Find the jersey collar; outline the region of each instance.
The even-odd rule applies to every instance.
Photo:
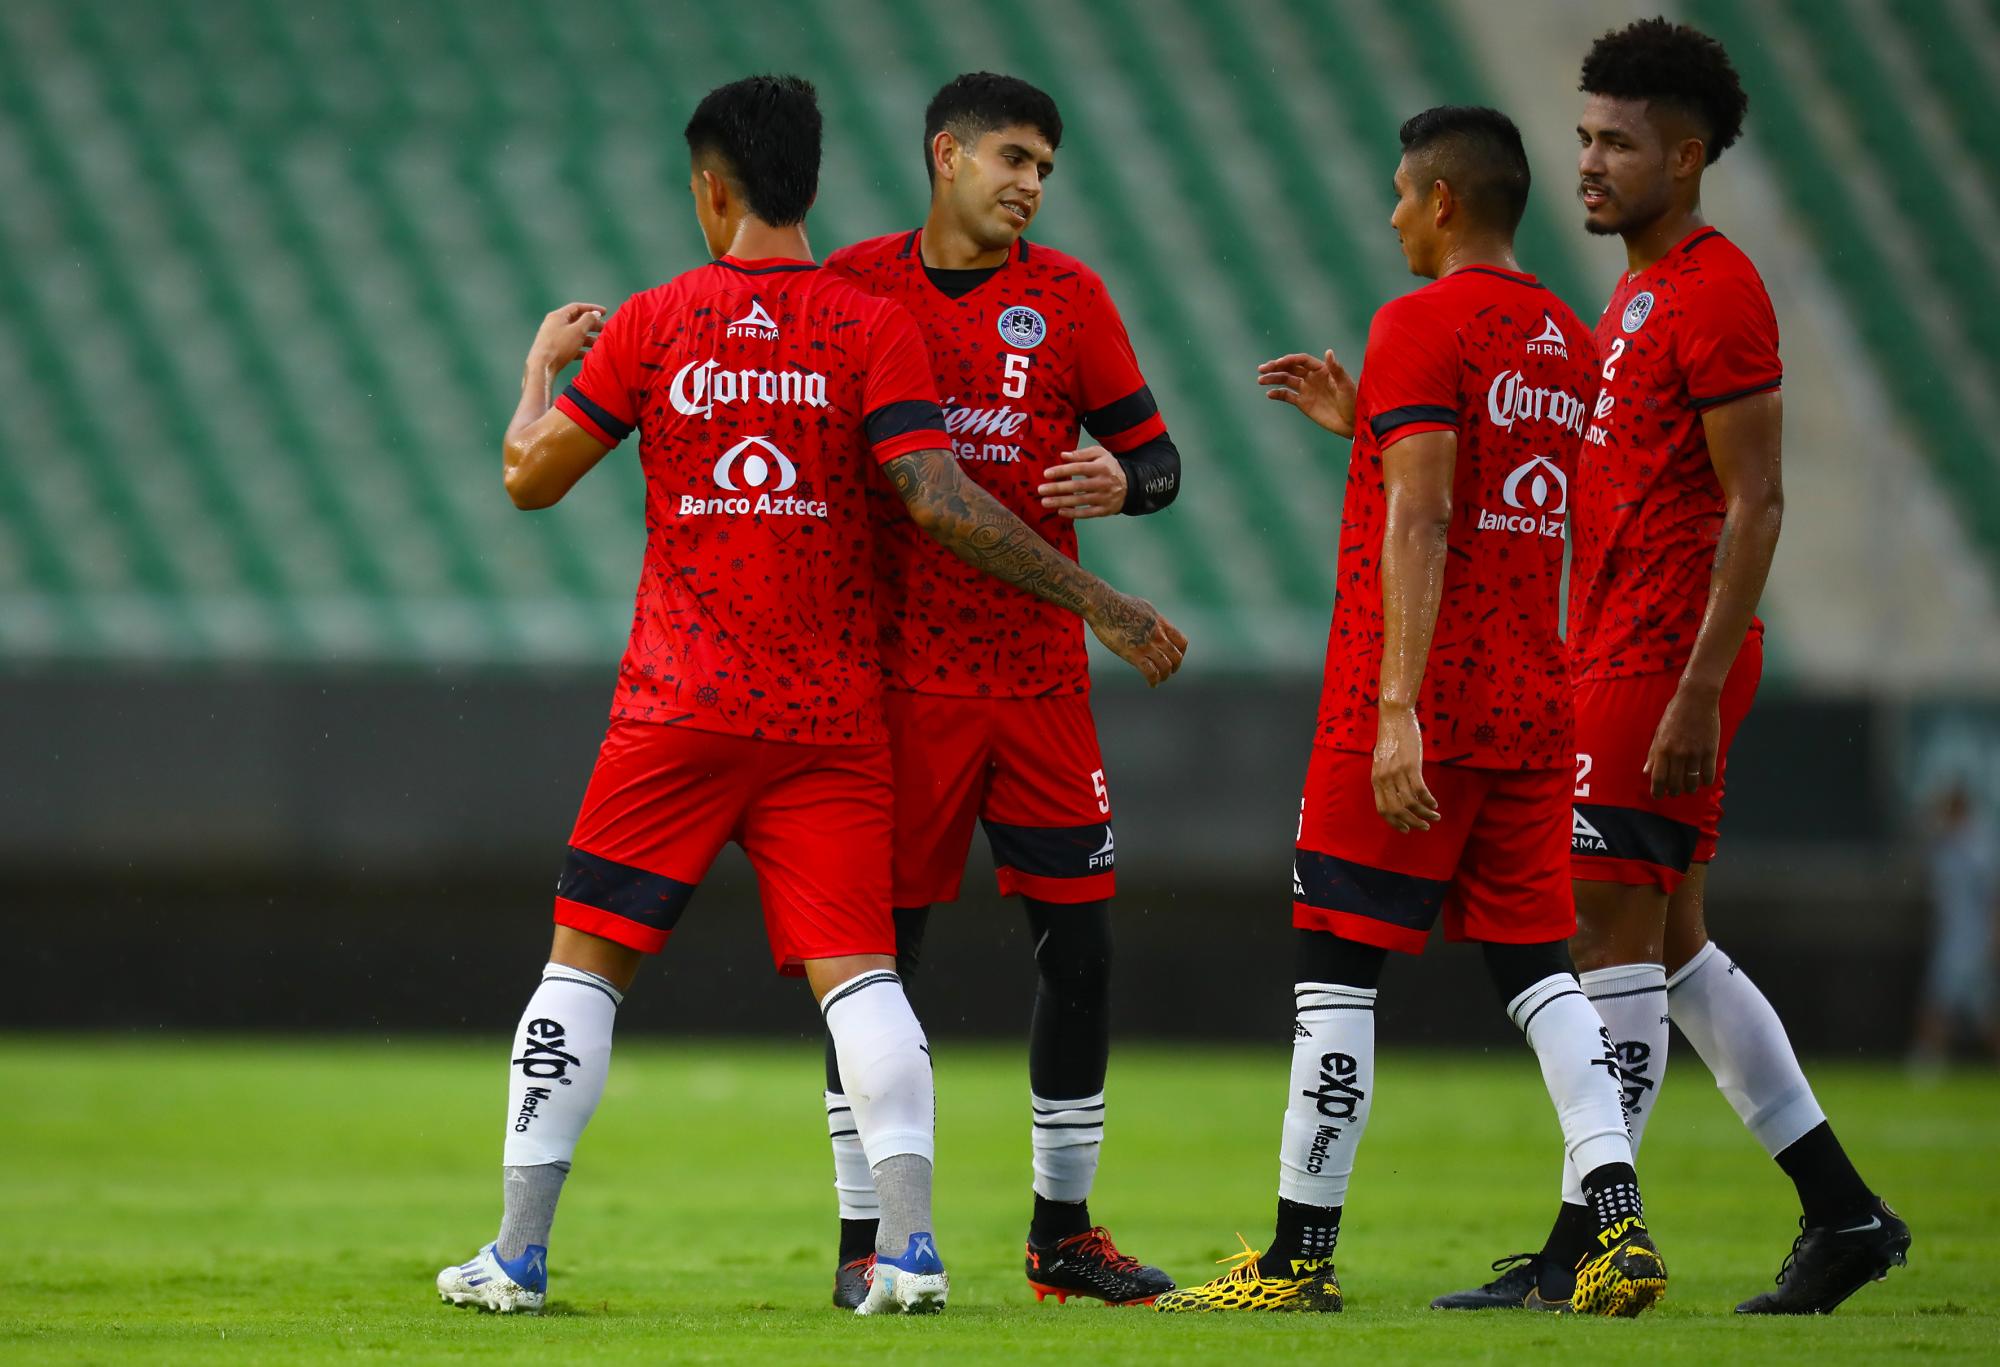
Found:
[[[820,268],[815,262],[784,258],[739,259],[729,254],[715,259],[714,264],[740,273],[755,275],[816,270]]]

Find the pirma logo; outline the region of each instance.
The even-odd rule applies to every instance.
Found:
[[[753,297],[749,310],[742,316],[728,324],[725,335],[729,337],[754,337],[764,340],[777,340],[780,334],[776,323],[759,300]]]
[[[1527,343],[1525,349],[1528,354],[1568,359],[1567,343],[1560,327],[1551,315],[1545,313],[1545,324],[1541,332]]]
[[[1586,854],[1609,854],[1608,841],[1594,825],[1584,817],[1580,810],[1573,808],[1572,852]]]
[[[783,492],[793,487],[797,480],[796,467],[790,458],[764,436],[754,435],[746,437],[723,453],[714,467],[714,480],[721,489],[735,492],[745,489],[762,489],[775,471],[778,479],[773,492]]]
[[[1047,331],[1044,319],[1036,310],[1025,306],[1012,306],[1003,311],[998,320],[998,332],[1004,342],[1011,347],[1026,350],[1036,347],[1045,339]]]
[[[1105,828],[1103,845],[1090,856],[1088,867],[1093,870],[1113,868],[1115,860],[1115,840],[1112,829],[1108,824]]]
[[[1621,323],[1622,331],[1628,334],[1637,332],[1645,323],[1654,306],[1655,296],[1648,290],[1633,297],[1628,303],[1622,315]]]

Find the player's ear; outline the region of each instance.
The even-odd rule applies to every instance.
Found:
[[[1707,164],[1706,145],[1701,138],[1689,137],[1682,139],[1676,144],[1670,162],[1671,173],[1677,180],[1700,174]]]
[[[730,204],[730,193],[727,180],[712,169],[704,168],[699,172],[703,183],[701,192],[710,213],[718,220],[726,218]]]
[[[955,136],[948,130],[940,130],[932,139],[930,149],[933,165],[938,178],[949,181],[955,179],[960,148]]]
[[[1452,216],[1455,210],[1455,200],[1448,182],[1442,179],[1438,179],[1433,182],[1432,193],[1433,221],[1435,227],[1441,228]]]

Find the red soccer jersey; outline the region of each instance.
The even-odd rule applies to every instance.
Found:
[[[1565,511],[1595,376],[1593,341],[1571,310],[1530,275],[1473,265],[1381,307],[1372,323],[1359,385],[1356,435],[1343,502],[1335,603],[1320,711],[1319,743],[1337,749],[1370,752],[1376,740],[1383,625],[1380,564],[1386,517],[1383,452],[1414,433],[1457,432],[1448,547],[1437,620],[1417,705],[1427,761],[1502,769],[1566,768],[1573,764],[1570,684],[1558,618]]]
[[[1710,408],[1782,385],[1776,317],[1761,279],[1744,253],[1714,228],[1700,228],[1645,271],[1624,277],[1596,325],[1603,380],[1584,448],[1573,520],[1569,644],[1578,681],[1680,671],[1686,665],[1706,603],[1725,505],[1706,442],[1701,415]]]
[[[600,440],[615,446],[637,426],[646,485],[647,546],[612,716],[773,740],[818,744],[885,742],[875,606],[874,531],[866,499],[873,463],[946,444],[940,407],[918,330],[902,309],[809,262],[723,258],[629,299],[612,315],[558,407]]]
[[[1022,240],[995,275],[956,299],[931,284],[919,251],[919,230],[859,242],[832,253],[826,266],[908,309],[927,342],[954,452],[974,479],[1062,553],[1077,558],[1076,526],[1039,502],[1044,470],[1075,445],[1080,424],[1114,454],[1129,451],[1166,430],[1119,316],[1100,277],[1073,257]],[[889,687],[946,695],[1019,697],[1084,692],[1089,687],[1082,622],[1073,615],[974,569],[922,534],[884,499],[876,513],[882,525],[883,653]]]

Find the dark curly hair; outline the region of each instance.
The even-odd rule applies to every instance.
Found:
[[[930,148],[938,132],[949,129],[961,144],[970,149],[985,133],[1021,124],[1038,129],[1055,149],[1062,143],[1063,123],[1055,100],[1045,92],[1020,78],[983,71],[960,74],[937,91],[925,111],[925,163],[928,177],[936,178]]]
[[[1583,62],[1579,90],[1618,99],[1641,99],[1676,107],[1694,117],[1707,129],[1706,162],[1712,165],[1740,136],[1749,100],[1721,42],[1697,30],[1656,16],[1604,34],[1592,45]]]

